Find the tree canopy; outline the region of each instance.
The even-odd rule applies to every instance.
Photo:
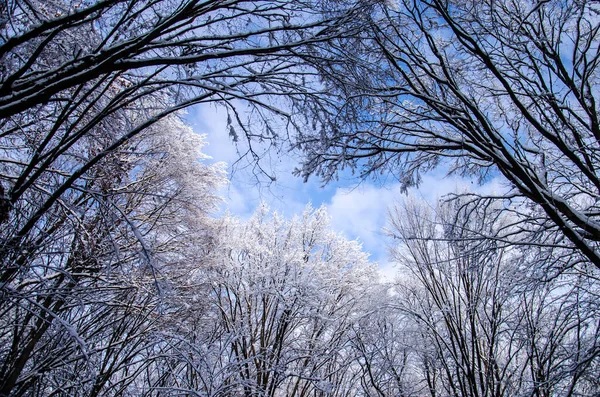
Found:
[[[512,208],[518,218],[519,240],[563,251],[548,254],[547,259],[559,258],[558,269],[583,261],[600,268],[598,208],[598,147],[600,135],[597,103],[600,50],[597,43],[600,26],[598,3],[589,1],[391,1],[372,17],[371,27],[352,40],[337,40],[336,62],[331,62],[324,71],[330,90],[342,93],[348,99],[336,105],[334,123],[300,138],[298,144],[307,156],[300,173],[306,177],[315,173],[330,181],[344,166],[356,169],[360,176],[393,175],[406,187],[418,185],[422,174],[436,167],[447,167],[449,173],[474,176],[482,182],[499,173],[508,183],[509,191],[496,197],[481,197],[482,201],[499,199]]]
[[[462,0],[0,0],[0,396],[354,396],[569,397],[598,395],[600,363],[599,278],[600,259],[598,69],[600,57],[600,6],[596,1]],[[396,177],[405,191],[434,168],[484,182],[499,177],[506,187],[491,196],[459,191],[439,203],[405,202],[390,211],[388,235],[399,278],[384,284],[359,244],[331,231],[325,209],[307,207],[304,213],[289,220],[261,206],[249,220],[213,215],[220,202],[217,190],[227,182],[223,164],[209,164],[201,150],[207,139],[186,125],[185,108],[200,104],[215,104],[226,108],[228,136],[265,174],[256,144],[300,153],[304,159],[297,172],[306,179],[317,175],[327,184],[349,168],[359,179]]]

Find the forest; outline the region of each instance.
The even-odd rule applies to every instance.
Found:
[[[372,397],[600,397],[600,104],[600,2],[587,0],[0,0],[0,397],[35,396]],[[359,181],[396,180],[401,188],[381,240],[398,270],[394,280],[384,281],[360,243],[333,230],[326,208],[307,205],[303,213],[287,217],[261,204],[249,219],[218,211],[229,176],[225,165],[211,162],[203,150],[209,138],[190,127],[186,112],[204,104],[223,110],[231,143],[260,180],[276,183],[269,167],[274,158],[297,157],[296,176],[328,185],[349,174]],[[483,183],[497,177],[506,189],[487,195],[476,189],[456,191],[431,204],[408,194],[433,170]]]

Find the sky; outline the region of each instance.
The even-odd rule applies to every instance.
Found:
[[[229,133],[227,125],[227,114],[224,108],[207,104],[189,108],[186,120],[197,133],[205,134],[208,145],[201,150],[211,157],[213,162],[224,162],[228,164],[227,170],[230,182],[221,193],[224,199],[222,210],[241,218],[249,218],[261,202],[268,204],[271,209],[287,217],[302,213],[308,203],[315,208],[325,205],[331,218],[331,228],[352,240],[357,239],[362,245],[363,250],[370,254],[370,259],[378,263],[381,279],[390,281],[394,279],[397,269],[388,257],[388,249],[390,242],[384,232],[388,211],[394,204],[408,197],[412,197],[429,202],[432,206],[450,192],[467,190],[491,193],[503,188],[496,178],[481,187],[472,181],[457,177],[445,177],[443,170],[437,170],[424,176],[418,189],[410,189],[407,194],[401,193],[399,183],[375,184],[369,181],[364,181],[358,184],[356,179],[341,179],[325,186],[315,177],[306,182],[291,173],[299,160],[288,153],[282,156],[272,156],[268,164],[276,177],[276,181],[269,184],[259,183],[253,175],[251,169],[236,162],[240,157]]]

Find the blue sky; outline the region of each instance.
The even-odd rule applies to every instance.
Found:
[[[392,279],[395,272],[394,266],[389,260],[387,254],[388,241],[383,232],[386,222],[388,210],[395,202],[406,199],[407,195],[401,194],[398,183],[377,184],[367,181],[357,185],[357,180],[341,180],[323,187],[317,178],[312,178],[306,183],[291,174],[298,161],[290,153],[283,156],[272,156],[268,164],[278,180],[270,185],[259,184],[253,176],[251,170],[239,164],[234,173],[228,166],[230,183],[222,192],[225,202],[222,210],[243,218],[249,217],[261,202],[265,202],[274,210],[289,217],[302,212],[308,203],[312,203],[313,207],[326,206],[331,218],[331,226],[335,231],[343,233],[348,239],[358,239],[362,244],[363,250],[369,253],[371,260],[378,262],[381,274],[384,279]],[[207,135],[208,145],[203,148],[203,152],[211,157],[216,162],[222,161],[230,165],[238,161],[239,155],[229,135],[227,124],[227,114],[224,108],[211,105],[202,105],[189,109],[186,119],[195,132]],[[490,192],[502,189],[497,179],[493,180],[480,187],[471,181],[457,177],[446,178],[442,169],[425,175],[419,189],[410,189],[408,195],[430,202],[432,205],[446,194],[458,190],[469,190]]]

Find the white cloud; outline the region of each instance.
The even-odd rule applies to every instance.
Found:
[[[276,181],[267,186],[264,181],[268,178],[258,179],[256,174],[261,172],[253,168],[252,158],[239,161],[240,154],[229,134],[227,123],[227,112],[225,108],[207,104],[197,106],[190,110],[187,120],[197,133],[206,134],[208,145],[203,148],[204,153],[210,156],[214,162],[224,162],[228,165],[227,169],[230,184],[222,189],[221,193],[225,201],[223,211],[227,210],[234,215],[247,218],[261,202],[266,202],[273,210],[290,217],[303,211],[307,203],[317,201],[315,205],[319,204],[320,200],[314,200],[315,196],[316,182],[304,184],[301,179],[292,175],[292,171],[298,162],[290,155],[281,155],[266,153],[262,163],[267,173],[276,177]],[[256,148],[259,152],[266,151],[266,146],[256,142]]]
[[[216,161],[221,161],[226,162],[229,166],[237,160],[239,156],[235,147],[227,131],[227,113],[224,107],[210,104],[201,104],[190,109],[187,119],[196,133],[207,134],[207,140],[209,143],[203,150],[206,154],[210,156]]]
[[[393,282],[398,279],[398,265],[391,261],[378,262],[378,271],[380,279],[380,282],[384,283]]]
[[[399,195],[398,184],[390,187],[378,187],[368,184],[364,184],[352,189],[339,188],[326,206],[332,219],[331,224],[334,229],[342,232],[349,238],[353,239],[358,238],[363,244],[363,248],[372,254],[374,260],[380,260],[385,257],[386,245],[382,230],[386,222],[387,214],[387,208],[392,205]]]
[[[457,193],[466,191],[474,193],[485,194],[499,193],[507,190],[501,183],[500,180],[496,178],[482,185],[479,184],[473,180],[454,176],[447,176],[439,172],[433,172],[423,176],[422,181],[418,189],[415,188],[409,189],[408,195],[412,197],[418,198],[428,202],[434,205],[440,200],[445,198],[449,193]]]

